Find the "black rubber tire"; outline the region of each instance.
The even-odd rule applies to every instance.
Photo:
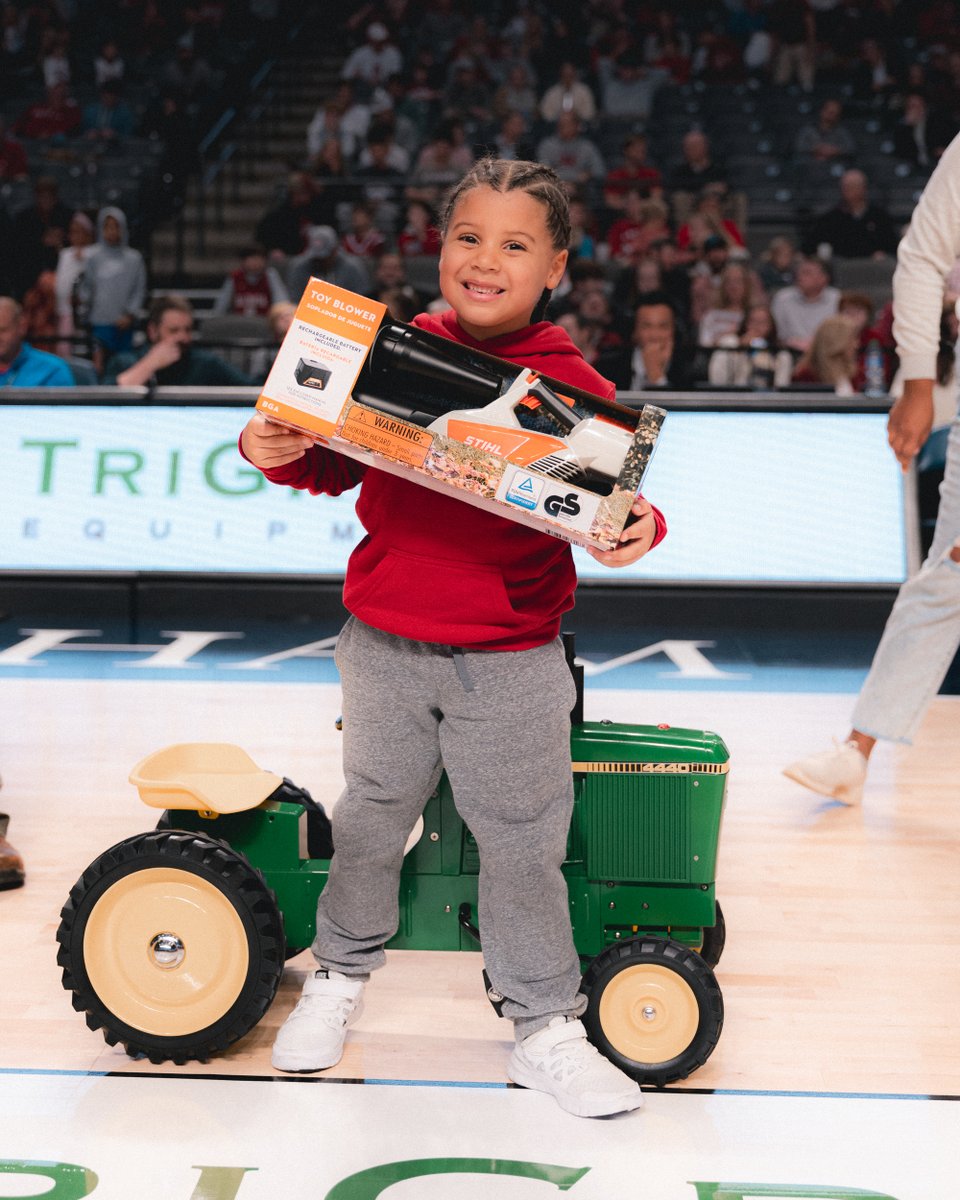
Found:
[[[146,1056],[152,1063],[208,1061],[245,1035],[259,1022],[273,1001],[283,970],[285,945],[282,918],[275,899],[260,875],[244,857],[222,843],[199,834],[174,830],[163,830],[126,838],[96,859],[75,884],[63,909],[56,937],[60,947],[56,961],[63,968],[62,985],[72,993],[73,1008],[85,1014],[89,1029],[101,1029],[108,1045],[122,1044],[129,1056]],[[197,876],[222,893],[240,921],[246,940],[248,967],[238,996],[225,1012],[204,1027],[170,1036],[141,1030],[122,1022],[100,999],[90,981],[85,963],[85,935],[88,919],[96,904],[113,886],[135,872],[158,867],[170,868]]]
[[[703,930],[703,941],[699,951],[700,956],[711,968],[715,968],[719,962],[725,946],[726,936],[726,929],[724,916],[718,901],[715,906],[716,917],[714,926]]]
[[[635,938],[609,946],[592,961],[583,977],[581,989],[588,997],[588,1007],[582,1019],[591,1041],[599,1051],[635,1080],[660,1087],[686,1077],[705,1063],[718,1042],[723,1024],[723,1003],[721,991],[710,966],[693,950],[669,939],[653,938]],[[628,1057],[617,1049],[604,1030],[600,1015],[601,998],[606,987],[623,971],[631,967],[649,964],[678,975],[695,998],[698,1012],[697,1027],[686,1047],[667,1061],[645,1062]]]

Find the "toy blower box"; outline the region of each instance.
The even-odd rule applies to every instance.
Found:
[[[386,306],[314,278],[307,285],[256,406],[267,419],[308,434],[335,451],[579,545],[615,549],[651,458],[666,413],[648,404],[640,413],[532,371],[386,317]]]

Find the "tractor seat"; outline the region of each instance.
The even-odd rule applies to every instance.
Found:
[[[164,809],[187,809],[228,814],[255,808],[271,795],[283,782],[281,777],[261,769],[240,747],[227,743],[184,743],[166,747],[145,757],[131,771],[129,781],[137,787],[142,801],[149,806]]]

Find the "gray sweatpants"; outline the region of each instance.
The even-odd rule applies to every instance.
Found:
[[[478,912],[484,963],[493,985],[506,999],[502,1012],[514,1021],[517,1038],[526,1037],[558,1014],[580,1016],[587,1001],[578,993],[580,970],[570,925],[567,886],[561,870],[574,798],[569,753],[569,715],[576,693],[559,639],[530,651],[453,653],[450,647],[412,641],[378,631],[351,617],[340,635],[335,656],[342,682],[345,791],[332,814],[335,849],[329,879],[319,899],[314,954],[323,967],[362,977],[385,962],[383,946],[399,928],[398,888],[405,842],[445,767],[459,812],[478,842],[480,857]]]

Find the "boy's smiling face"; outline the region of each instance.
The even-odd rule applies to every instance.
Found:
[[[555,250],[547,225],[545,205],[520,188],[503,194],[483,185],[467,191],[457,203],[444,238],[439,265],[439,280],[442,294],[456,312],[462,329],[480,341],[518,330],[528,324],[544,288],[553,288],[561,281],[567,258],[567,250]]]

